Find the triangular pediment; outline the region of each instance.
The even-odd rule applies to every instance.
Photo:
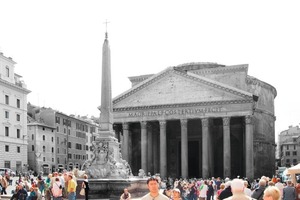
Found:
[[[171,67],[159,73],[136,85],[129,90],[114,98],[113,103],[113,109],[131,107],[139,107],[161,105],[173,105],[188,104],[206,102],[216,102],[241,101],[251,101],[253,97],[251,93],[232,87],[211,79],[199,75],[184,71],[177,70]]]

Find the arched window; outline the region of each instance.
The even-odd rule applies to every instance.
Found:
[[[46,150],[44,145],[43,148],[43,152],[47,151]]]

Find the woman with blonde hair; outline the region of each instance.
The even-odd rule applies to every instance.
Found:
[[[277,187],[273,186],[269,186],[265,189],[263,199],[266,200],[281,200],[281,195],[280,191]]]

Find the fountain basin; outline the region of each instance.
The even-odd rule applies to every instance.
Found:
[[[119,200],[121,195],[122,195],[124,188],[127,188],[132,198],[136,198],[141,197],[145,195],[149,192],[147,185],[147,179],[145,178],[140,178],[132,177],[134,178],[122,179],[89,179],[89,189],[90,187],[89,195],[89,199],[117,199]],[[78,186],[77,187],[77,193],[76,198],[79,199],[84,199],[84,197],[79,194],[83,180],[84,179],[77,179]]]

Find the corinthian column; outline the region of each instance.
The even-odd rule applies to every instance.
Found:
[[[142,168],[147,175],[147,122],[143,121],[141,123],[141,164]]]
[[[202,178],[208,178],[209,176],[209,166],[208,153],[209,149],[208,148],[208,142],[209,126],[209,122],[208,118],[203,118],[205,119],[201,119],[202,125]]]
[[[188,140],[187,123],[187,119],[182,119],[180,120],[181,124],[181,174],[183,178],[188,178]]]
[[[122,143],[123,149],[123,155],[122,155],[124,159],[128,162],[129,162],[129,132],[128,127],[129,129],[129,124],[126,122],[122,124],[123,130],[123,145]]]
[[[230,177],[231,175],[231,154],[230,137],[230,118],[228,117],[224,117],[223,120],[223,171],[224,169],[223,174],[224,178],[226,177]]]
[[[153,162],[153,133],[151,124],[148,124],[147,127],[147,135],[148,147],[147,151],[148,155],[147,154],[148,172],[150,172],[152,175],[153,173],[153,165],[154,167]]]
[[[160,173],[162,178],[165,178],[167,174],[167,151],[166,134],[166,121],[161,121],[159,122],[160,126]]]
[[[249,115],[247,116],[245,116],[246,132],[245,134],[246,140],[246,149],[245,147],[246,155],[246,177],[250,179],[253,179],[254,177],[254,173],[253,156],[253,116]]]

